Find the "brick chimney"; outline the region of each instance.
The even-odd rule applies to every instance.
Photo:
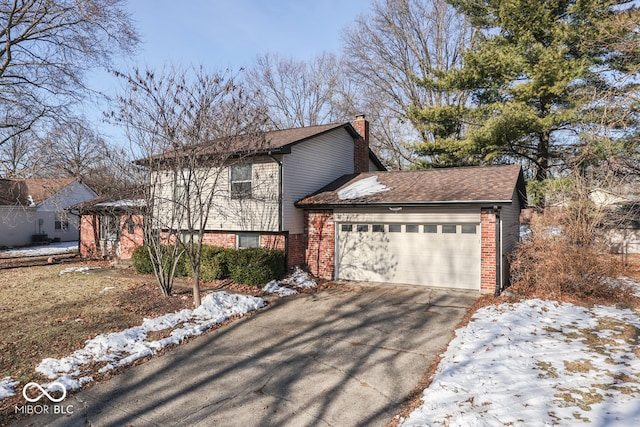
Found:
[[[358,114],[352,124],[355,129],[361,136],[354,142],[354,173],[369,172],[369,123],[365,118],[365,114]]]

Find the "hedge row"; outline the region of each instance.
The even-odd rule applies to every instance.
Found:
[[[239,250],[203,245],[202,251],[200,275],[203,282],[224,279],[230,279],[236,283],[252,285],[260,285],[281,277],[285,272],[283,251],[260,248],[252,248]],[[146,245],[135,249],[132,258],[134,268],[139,274],[153,274],[153,269]],[[191,266],[184,254],[179,261],[176,270],[176,276],[192,276]],[[162,248],[170,254],[173,249],[170,245]]]

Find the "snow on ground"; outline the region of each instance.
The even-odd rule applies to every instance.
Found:
[[[300,288],[312,288],[317,286],[317,283],[304,271],[297,267],[296,267],[293,273],[284,279],[280,281],[275,280],[270,282],[263,287],[264,292],[275,293],[282,297],[297,294],[297,291],[282,285],[292,286]]]
[[[53,381],[63,384],[69,390],[81,387],[84,384],[93,380],[85,371],[89,364],[96,363],[103,365],[98,372],[103,373],[118,367],[127,365],[141,358],[155,354],[161,349],[173,344],[178,344],[188,337],[195,336],[235,315],[243,315],[250,311],[263,307],[265,303],[262,299],[252,296],[232,294],[222,291],[207,295],[203,298],[201,306],[194,310],[187,309],[151,319],[145,319],[141,325],[118,332],[101,334],[86,342],[85,347],[64,358],[58,359],[50,358],[44,359],[35,370]],[[167,337],[148,341],[147,337],[150,332],[167,331]]]
[[[295,290],[282,286],[281,281],[273,280],[265,285],[262,289],[266,292],[272,294],[277,294],[282,297],[287,296],[293,295],[299,293]]]
[[[640,318],[636,312],[601,306],[590,309],[565,303],[529,299],[521,303],[490,306],[478,310],[466,327],[459,329],[442,358],[431,385],[423,391],[423,403],[400,425],[405,426],[460,426],[473,425],[494,426],[515,425],[538,426],[561,425],[640,425],[640,354],[637,341],[640,330]]]
[[[5,398],[11,396],[15,394],[14,387],[20,383],[9,377],[4,377],[6,378],[0,379],[0,399]]]
[[[78,249],[78,241],[74,241],[70,242],[66,242],[54,243],[43,246],[37,246],[25,247],[17,249],[0,250],[0,258],[28,257],[33,256],[46,256],[63,254],[76,252]]]
[[[69,267],[62,270],[59,273],[60,276],[70,273],[80,273],[87,274],[88,271],[96,269],[98,269],[101,267],[88,267],[84,266],[86,267]]]
[[[390,190],[390,188],[378,182],[378,177],[374,175],[370,177],[359,180],[338,191],[337,195],[340,200],[345,200],[354,199]]]

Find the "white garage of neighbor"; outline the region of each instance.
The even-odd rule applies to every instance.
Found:
[[[401,172],[372,172],[342,177],[313,195],[299,201],[296,205],[307,210],[308,258],[334,259],[332,277],[338,279],[420,285],[491,292],[501,290],[508,281],[507,255],[518,241],[520,211],[526,197],[520,165],[456,168]],[[333,237],[326,234],[327,227],[323,225],[324,241],[313,234],[318,227],[312,223],[320,212],[333,226]]]

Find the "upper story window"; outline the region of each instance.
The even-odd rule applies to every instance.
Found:
[[[239,163],[231,166],[230,176],[231,188],[231,199],[252,198],[252,165],[249,163]]]

